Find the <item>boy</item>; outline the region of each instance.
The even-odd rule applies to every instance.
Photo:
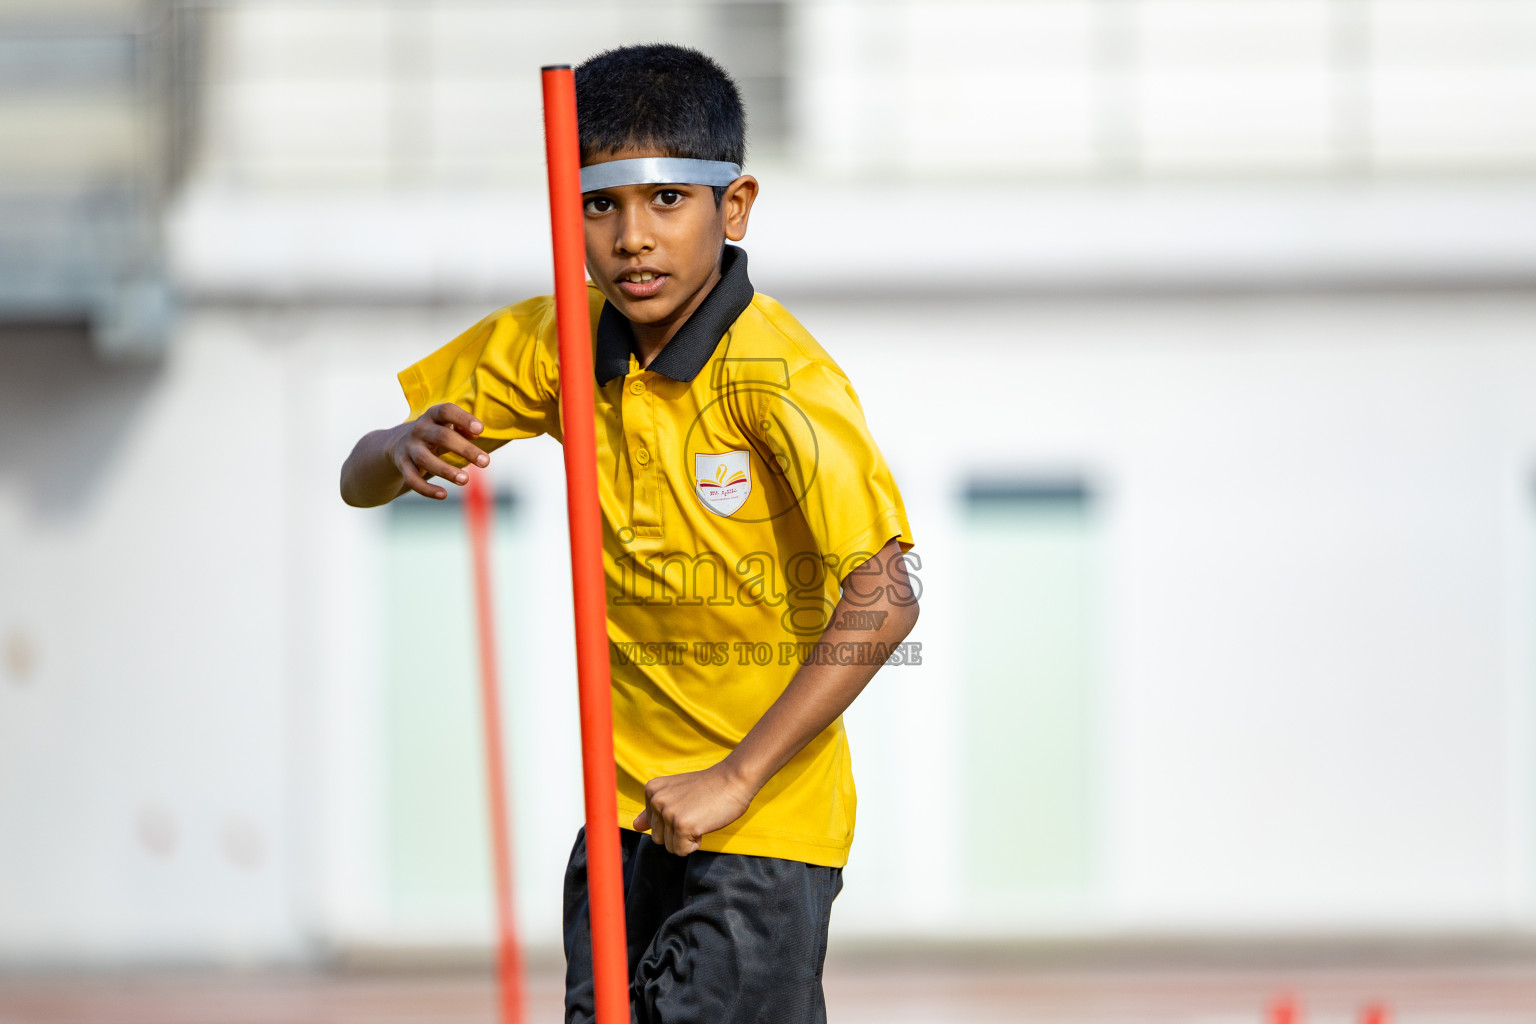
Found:
[[[841,714],[913,627],[917,600],[901,554],[913,544],[900,496],[846,376],[782,306],[753,290],[740,248],[759,183],[742,172],[746,125],[735,85],[722,69],[697,51],[665,44],[618,48],[589,59],[576,74],[596,381],[563,381],[557,361],[552,297],[536,298],[500,311],[400,375],[413,420],[363,436],[342,469],[342,495],[351,505],[381,505],[409,489],[440,500],[447,494],[431,477],[465,483],[464,462],[489,465],[488,453],[509,439],[561,433],[558,398],[562,386],[594,387],[600,498],[602,509],[632,1011],[635,1022],[824,1022],[821,978],[829,915],[852,838],[855,796]],[[578,834],[565,881],[566,1020],[593,1020],[584,834]]]

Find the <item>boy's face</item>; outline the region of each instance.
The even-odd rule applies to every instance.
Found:
[[[711,187],[691,184],[636,184],[584,193],[586,263],[593,282],[620,313],[637,325],[677,326],[691,314],[718,279],[723,241],[738,241],[745,237],[751,207],[757,192],[756,178],[744,175],[731,184],[717,207]],[[604,154],[593,162],[668,155],[650,149],[626,149]]]

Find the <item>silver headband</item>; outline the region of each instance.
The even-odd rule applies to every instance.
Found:
[[[581,167],[581,189],[584,194],[596,190],[636,184],[691,184],[711,186],[725,186],[741,176],[741,165],[728,162],[666,157],[649,157],[611,161]]]

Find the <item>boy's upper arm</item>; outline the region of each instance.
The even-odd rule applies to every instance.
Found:
[[[840,578],[847,575],[894,538],[905,551],[914,544],[901,496],[892,472],[868,428],[861,405],[849,381],[836,368],[818,361],[795,371],[782,397],[760,391],[759,420],[763,440],[777,469],[783,473],[823,554],[837,559],[831,567]]]
[[[547,297],[526,302],[489,316],[439,350],[400,372],[399,381],[410,407],[410,418],[418,417],[434,404],[451,403],[466,409],[486,427],[477,441],[487,452],[509,440],[558,431],[558,364],[553,351],[551,304]]]

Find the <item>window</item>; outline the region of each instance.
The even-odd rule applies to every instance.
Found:
[[[757,0],[720,3],[715,9],[718,56],[737,81],[748,116],[748,154],[757,156],[777,154],[787,141],[787,45],[788,3]]]
[[[1092,701],[1096,619],[1094,595],[1096,534],[1091,495],[1081,482],[1013,482],[972,484],[965,493],[964,538],[965,734],[968,837],[964,855],[968,891],[977,902],[1069,899],[1084,894],[1091,879],[1093,786]]]
[[[474,928],[488,922],[493,908],[477,653],[468,544],[461,501],[437,502],[407,494],[389,506],[386,547],[386,730],[385,737],[388,907],[397,924],[430,929]],[[529,545],[519,505],[506,493],[498,496],[492,530],[502,697],[508,764],[525,763],[515,726],[518,690],[527,690],[515,653],[524,634],[519,595],[505,584]],[[514,767],[508,769],[514,780],[528,775]]]

